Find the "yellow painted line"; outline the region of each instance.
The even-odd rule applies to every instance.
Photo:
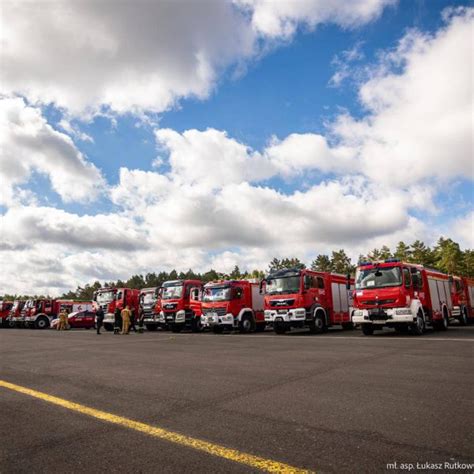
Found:
[[[294,474],[309,473],[310,471],[291,466],[287,464],[249,454],[230,448],[195,438],[184,435],[155,426],[150,425],[89,407],[25,387],[10,383],[6,381],[0,380],[0,387],[12,390],[62,407],[103,421],[131,429],[148,435],[157,438],[206,453],[215,456],[239,463],[264,471],[272,473]]]

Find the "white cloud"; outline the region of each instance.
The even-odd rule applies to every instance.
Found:
[[[370,79],[361,86],[359,92],[360,99],[370,113],[360,121],[348,115],[340,116],[332,130],[346,146],[351,146],[358,156],[360,171],[373,181],[399,187],[414,185],[425,180],[434,179],[446,185],[455,177],[474,178],[472,156],[473,147],[472,130],[473,78],[472,73],[473,63],[472,50],[473,10],[463,10],[456,16],[452,16],[449,24],[433,35],[427,35],[414,30],[402,38],[397,48],[384,55],[383,60]],[[392,72],[394,68],[401,68],[402,72]]]
[[[258,56],[267,39],[290,38],[299,23],[312,27],[324,22],[332,22],[345,27],[356,26],[375,19],[392,0],[318,1],[280,2],[207,0],[203,2],[187,2],[185,6],[180,2],[147,1],[123,2],[93,1],[17,2],[9,0],[2,3],[0,20],[1,62],[1,81],[3,94],[19,94],[27,97],[30,102],[53,103],[75,115],[85,116],[96,113],[103,108],[120,113],[162,112],[173,106],[181,97],[207,98],[224,68],[234,65],[238,68],[241,63]]]
[[[2,98],[0,102],[0,176],[2,183],[2,190],[0,194],[0,203],[11,205],[21,197],[18,193],[17,186],[28,182],[31,173],[35,171],[48,176],[53,190],[57,192],[65,202],[74,201],[87,201],[96,197],[104,185],[103,179],[99,170],[80,153],[69,136],[55,130],[47,123],[40,110],[26,105],[22,98]]]
[[[396,0],[354,0],[350,2],[343,0],[333,0],[329,1],[319,0],[300,0],[296,2],[286,1],[250,0],[234,0],[236,4],[242,5],[250,11],[251,15],[253,28],[260,34],[268,37],[289,39],[294,33],[300,23],[311,29],[322,23],[333,23],[345,27],[355,27],[375,19],[381,14],[385,6],[394,4]]]
[[[222,68],[252,55],[254,46],[254,35],[245,17],[229,4],[220,0],[189,3],[144,1],[111,3],[107,1],[81,2],[56,1],[47,3],[41,2],[3,2],[1,20],[2,85],[4,93],[16,93],[24,95],[32,102],[53,103],[68,110],[73,114],[96,113],[103,105],[118,113],[147,111],[160,112],[172,106],[177,98],[193,96],[203,98],[208,96]]]

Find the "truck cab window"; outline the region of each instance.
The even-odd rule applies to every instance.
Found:
[[[317,287],[320,289],[324,289],[324,279],[321,277],[317,277]]]
[[[403,268],[404,282],[405,289],[406,288],[410,288],[411,286],[411,276],[410,272],[407,268]]]
[[[243,289],[239,287],[236,287],[234,291],[235,299],[241,299],[243,293]]]

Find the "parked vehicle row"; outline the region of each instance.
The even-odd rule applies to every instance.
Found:
[[[463,325],[474,320],[474,279],[457,276],[449,276],[437,270],[393,259],[382,261],[361,263],[357,268],[355,277],[306,269],[282,269],[270,273],[262,280],[221,280],[204,284],[201,280],[175,280],[164,282],[162,287],[145,288],[141,290],[126,288],[102,288],[95,293],[92,301],[77,301],[62,299],[32,299],[25,301],[0,301],[0,316],[3,326],[15,326],[43,329],[54,325],[59,311],[66,309],[69,314],[69,327],[89,328],[95,325],[95,312],[100,306],[104,313],[104,329],[113,331],[115,311],[129,307],[137,320],[141,320],[149,331],[160,329],[178,332],[188,329],[194,332],[210,330],[216,333],[235,330],[245,333],[271,328],[280,335],[295,328],[308,328],[311,333],[321,333],[332,327],[339,326],[347,330],[358,324],[366,336],[387,325],[402,333],[410,331],[417,335],[423,334],[427,327],[444,331],[455,318]]]

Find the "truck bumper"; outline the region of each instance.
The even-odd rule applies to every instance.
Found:
[[[355,324],[371,324],[383,326],[383,325],[402,324],[413,323],[416,319],[416,315],[413,315],[410,308],[388,308],[390,309],[377,310],[359,309],[355,309],[352,314],[352,322]]]
[[[225,326],[234,326],[234,316],[230,313],[220,316],[214,313],[210,313],[201,316],[201,323],[203,327]]]
[[[114,314],[112,313],[106,313],[104,316],[103,324],[114,324],[115,320]]]
[[[300,323],[306,321],[306,312],[305,308],[294,308],[292,309],[266,310],[264,312],[265,322],[268,324],[272,324],[278,322],[292,323],[296,322]]]

